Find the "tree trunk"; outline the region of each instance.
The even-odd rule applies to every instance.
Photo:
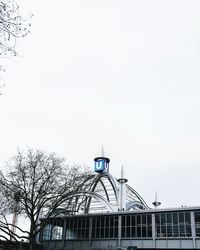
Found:
[[[35,240],[31,239],[29,241],[29,250],[34,250],[34,241]]]
[[[30,233],[29,238],[29,250],[37,250],[35,247],[35,242],[36,244],[35,239],[35,238],[34,234]]]

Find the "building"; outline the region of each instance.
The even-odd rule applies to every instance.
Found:
[[[154,202],[154,208],[149,208],[140,195],[132,188],[127,184],[127,180],[123,176],[123,170],[122,168],[121,178],[117,179],[109,174],[109,159],[105,157],[98,157],[94,159],[95,163],[95,174],[93,174],[86,180],[85,184],[88,188],[87,192],[76,194],[72,202],[72,207],[71,211],[61,211],[58,215],[51,219],[45,227],[40,235],[40,241],[45,250],[50,249],[115,249],[119,248],[132,249],[136,247],[146,249],[191,249],[200,248],[200,207],[185,207],[170,209],[159,209],[157,206],[161,204],[157,201]]]

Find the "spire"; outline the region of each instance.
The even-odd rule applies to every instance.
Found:
[[[105,155],[104,148],[102,144],[101,155],[104,159]]]
[[[128,181],[125,177],[124,179],[124,169],[122,164],[121,173],[121,178],[117,180],[119,183],[123,183],[122,184],[127,182]]]
[[[119,202],[119,211],[122,211],[126,209],[125,206],[124,202],[125,200],[126,191],[124,190],[126,190],[126,186],[124,184],[128,181],[125,177],[124,179],[124,169],[122,164],[121,173],[121,178],[116,181],[118,181],[120,185],[120,189]]]
[[[124,177],[124,171],[123,166],[122,164],[121,171],[121,179],[125,178]]]
[[[154,208],[156,208],[161,205],[161,202],[158,201],[157,195],[157,191],[155,191],[155,200],[152,204],[154,205]]]

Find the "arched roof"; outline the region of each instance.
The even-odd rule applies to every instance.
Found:
[[[81,189],[71,197],[71,210],[75,213],[81,214],[95,213],[111,212],[115,212],[119,211],[120,203],[120,195],[121,185],[111,174],[107,173],[95,173],[89,175]],[[123,194],[124,204],[124,210],[128,211],[135,210],[143,210],[149,208],[145,202],[139,194],[131,187],[124,182],[123,190],[124,190]]]

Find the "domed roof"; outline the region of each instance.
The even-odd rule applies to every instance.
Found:
[[[98,173],[90,174],[84,183],[80,191],[74,194],[71,202],[71,210],[75,213],[93,213],[116,212],[120,210],[120,208],[122,185],[123,185],[123,210],[129,211],[134,210],[141,210],[148,209],[148,206],[142,198],[135,190],[125,183],[123,184],[119,183],[116,178],[113,177],[110,173],[106,172],[107,173]]]

